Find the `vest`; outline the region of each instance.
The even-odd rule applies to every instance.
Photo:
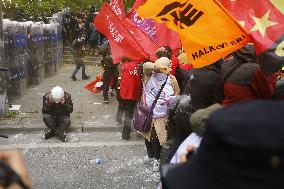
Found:
[[[122,99],[136,100],[139,101],[141,97],[142,93],[142,79],[140,69],[136,62],[126,62],[122,64],[122,70],[120,86],[120,95]]]

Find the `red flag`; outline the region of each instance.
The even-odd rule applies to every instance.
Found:
[[[128,19],[126,19],[126,24],[128,29],[135,39],[144,50],[149,56],[151,61],[155,61],[156,59],[156,52],[159,47],[156,43],[143,32],[135,25]]]
[[[127,27],[127,28],[135,39],[144,50],[150,57],[151,62],[156,60],[156,58],[155,52],[159,47],[156,43],[143,32],[135,25],[128,19],[127,19],[124,11],[124,7],[123,0],[111,0],[110,3],[110,5],[115,13],[121,18],[123,22]]]
[[[111,47],[112,55],[115,64],[120,62],[122,57],[127,57],[133,60],[139,60],[147,58],[149,58],[148,56],[131,34],[120,18],[114,13],[109,4],[105,3],[96,17],[94,21],[94,24],[98,31],[105,35],[108,39]]]
[[[124,5],[123,0],[110,0],[110,5],[112,9],[116,14],[118,16],[122,18],[126,18],[124,7]]]
[[[266,73],[271,74],[279,69],[284,63],[284,0],[239,0],[235,1],[223,0],[219,0],[222,4],[232,15],[244,28],[252,37],[257,53],[259,57],[260,64],[262,68]]]
[[[103,89],[102,90],[103,82],[103,78],[102,74],[100,75],[98,75],[95,80],[86,85],[84,88],[88,90],[93,93],[98,93],[102,91]],[[113,85],[114,79],[112,76],[109,83],[109,87],[111,87]]]
[[[167,46],[171,47],[172,50],[175,51],[179,50],[181,47],[181,42],[178,33],[168,28],[165,23],[159,23],[155,22],[155,26],[157,31],[157,44],[160,46]]]
[[[139,16],[136,11],[137,8],[142,5],[147,1],[145,0],[136,0],[136,1],[131,10],[127,15],[127,16],[139,29],[145,33],[154,41],[160,46],[167,46],[172,47],[170,48],[174,50],[182,48],[181,47],[181,42],[179,38],[179,35],[174,31],[170,29],[164,24],[158,23],[150,19],[146,19],[144,18]]]

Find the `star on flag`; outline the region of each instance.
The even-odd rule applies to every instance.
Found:
[[[280,65],[284,65],[284,0],[219,0],[220,2],[241,26],[249,33],[256,48],[257,55],[259,55],[259,60],[266,63],[265,69],[270,70],[266,73],[272,73],[278,69]],[[273,66],[268,66],[268,64],[273,64]]]
[[[270,10],[268,10],[265,15],[261,18],[257,18],[259,17],[252,16],[253,21],[254,19],[255,25],[250,31],[252,32],[253,31],[259,31],[260,33],[263,37],[263,38],[265,37],[265,33],[267,28],[275,25],[279,23],[277,23],[269,20],[269,18]]]

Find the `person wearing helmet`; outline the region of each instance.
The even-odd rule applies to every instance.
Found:
[[[73,111],[73,105],[71,97],[71,95],[63,90],[61,87],[57,86],[53,88],[52,89],[52,90],[46,93],[43,97],[43,106],[42,110],[43,116],[43,120],[45,124],[49,129],[45,134],[45,139],[48,139],[52,137],[57,135],[61,141],[66,142],[67,138],[65,134],[64,136],[64,131],[69,127],[71,123],[70,119],[70,115]]]

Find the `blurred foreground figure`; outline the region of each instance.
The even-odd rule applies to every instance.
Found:
[[[27,189],[31,188],[31,182],[29,178],[27,170],[21,157],[19,152],[15,151],[0,151],[0,189]]]
[[[59,139],[64,142],[66,142],[67,138],[65,134],[64,136],[64,131],[69,127],[71,123],[70,119],[70,115],[73,111],[73,105],[71,97],[71,95],[63,90],[61,87],[57,86],[43,96],[43,106],[42,110],[43,116],[43,120],[45,124],[49,129],[45,134],[45,139],[48,139],[56,135],[58,135]]]
[[[283,178],[284,172],[284,144],[283,137],[284,129],[283,125],[284,119],[283,115],[284,109],[284,103],[280,102],[264,101],[256,101],[251,103],[234,105],[214,112],[205,123],[205,131],[199,148],[193,156],[185,163],[177,166],[168,171],[163,182],[163,189],[209,189],[226,189],[230,188],[249,189],[273,189],[284,188],[284,182]]]

